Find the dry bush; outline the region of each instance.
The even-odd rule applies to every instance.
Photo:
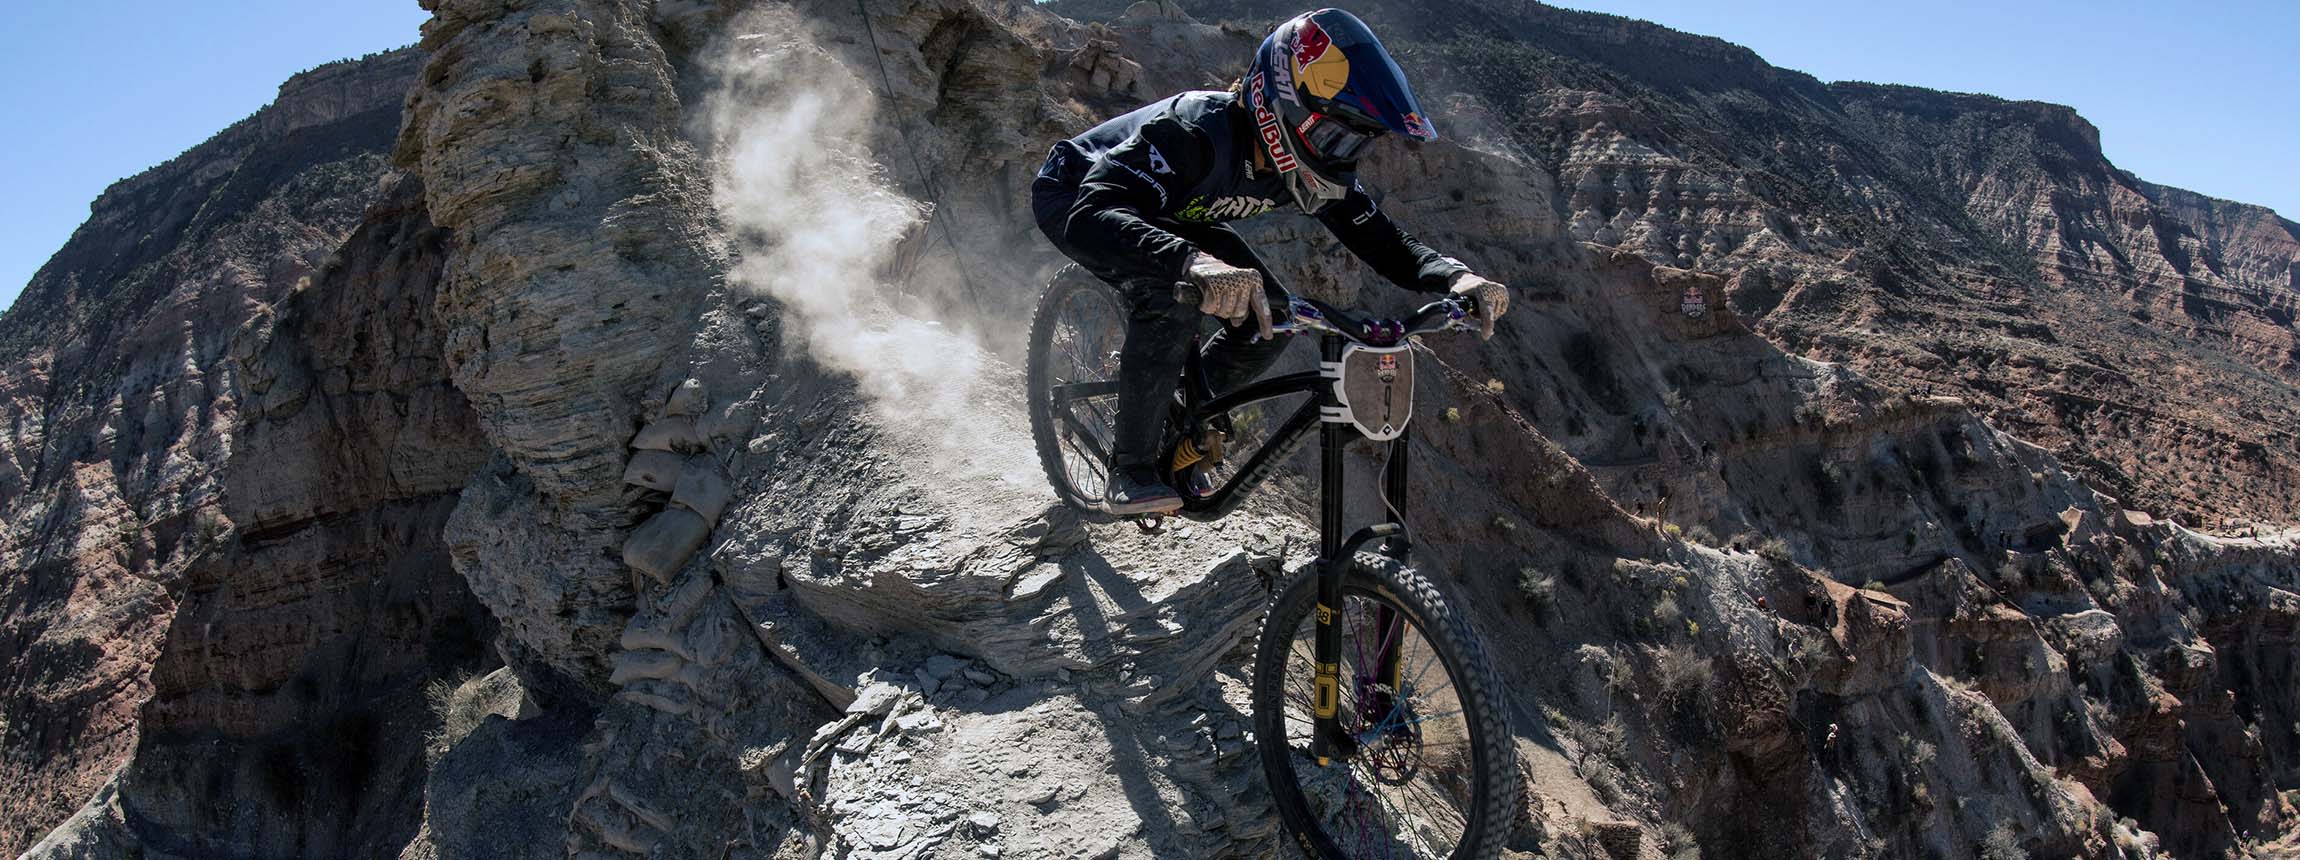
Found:
[[[1556,575],[1529,567],[1520,569],[1516,585],[1520,595],[1537,618],[1544,618],[1555,605]]]
[[[2022,846],[2019,834],[2010,822],[2000,822],[1992,829],[1984,840],[1979,853],[1980,860],[2028,860],[2029,855]]]
[[[470,671],[434,680],[424,688],[433,724],[425,739],[425,753],[428,761],[435,764],[458,742],[485,723],[490,715],[514,716],[519,710],[525,697],[524,691],[509,672],[499,670],[493,674],[475,677]]]
[[[1626,797],[1626,793],[1620,784],[1620,778],[1614,768],[1609,764],[1601,762],[1592,762],[1585,767],[1584,779],[1597,799],[1606,806],[1611,807],[1619,805]]]
[[[1607,687],[1609,692],[1617,694],[1627,687],[1634,680],[1634,671],[1626,656],[1610,649],[1606,649],[1607,665]],[[2300,733],[2300,721],[2296,721],[2294,725],[2296,733]]]
[[[2017,562],[2008,560],[1998,568],[1997,578],[2006,590],[2016,591],[2025,587],[2027,583],[2027,576],[2023,566]]]
[[[1659,845],[1668,860],[1699,860],[1701,854],[1693,834],[1689,828],[1674,822],[1662,825],[1658,839]]]
[[[1665,635],[1681,627],[1683,622],[1683,613],[1674,595],[1666,595],[1652,608],[1652,620],[1659,632]]]
[[[1690,702],[1697,702],[1699,696],[1705,693],[1714,673],[1710,660],[1695,653],[1692,649],[1671,646],[1661,649],[1655,660],[1655,675],[1662,701],[1674,707]]]
[[[425,750],[427,761],[436,764],[446,751],[483,722],[485,714],[475,697],[463,697],[460,702],[455,693],[473,677],[470,673],[460,673],[432,681],[425,689],[427,702],[434,721],[434,728],[426,736]]]

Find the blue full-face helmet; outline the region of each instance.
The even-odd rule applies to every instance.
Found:
[[[1287,189],[1305,212],[1312,214],[1346,195],[1353,183],[1357,160],[1380,135],[1395,131],[1428,142],[1438,137],[1412,93],[1402,72],[1364,22],[1348,12],[1330,8],[1306,13],[1281,24],[1263,41],[1249,70],[1245,91],[1265,154],[1286,179]]]

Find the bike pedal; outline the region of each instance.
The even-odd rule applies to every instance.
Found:
[[[1167,518],[1162,515],[1147,515],[1134,520],[1135,525],[1145,534],[1157,534],[1162,533]]]

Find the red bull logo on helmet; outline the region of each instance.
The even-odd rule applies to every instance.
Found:
[[[1264,76],[1258,73],[1253,76],[1247,89],[1250,97],[1261,140],[1272,162],[1280,172],[1293,172],[1300,166],[1284,143],[1283,138],[1285,130],[1275,113],[1269,108]]]
[[[1314,20],[1304,20],[1297,33],[1294,57],[1296,66],[1307,66],[1321,58],[1331,46],[1331,39]]]
[[[1407,134],[1413,137],[1425,140],[1435,139],[1436,135],[1429,123],[1417,112],[1407,112],[1402,119]]]
[[[1320,99],[1331,99],[1349,84],[1350,66],[1346,52],[1334,49],[1331,37],[1313,19],[1305,19],[1297,32],[1292,65],[1293,77],[1303,89]]]

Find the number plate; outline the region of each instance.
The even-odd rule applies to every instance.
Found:
[[[1377,442],[1391,440],[1403,433],[1413,414],[1414,358],[1409,343],[1390,347],[1371,347],[1352,343],[1345,349],[1339,366],[1328,371],[1334,379],[1335,392],[1342,405],[1337,418],[1344,418],[1366,437]]]

